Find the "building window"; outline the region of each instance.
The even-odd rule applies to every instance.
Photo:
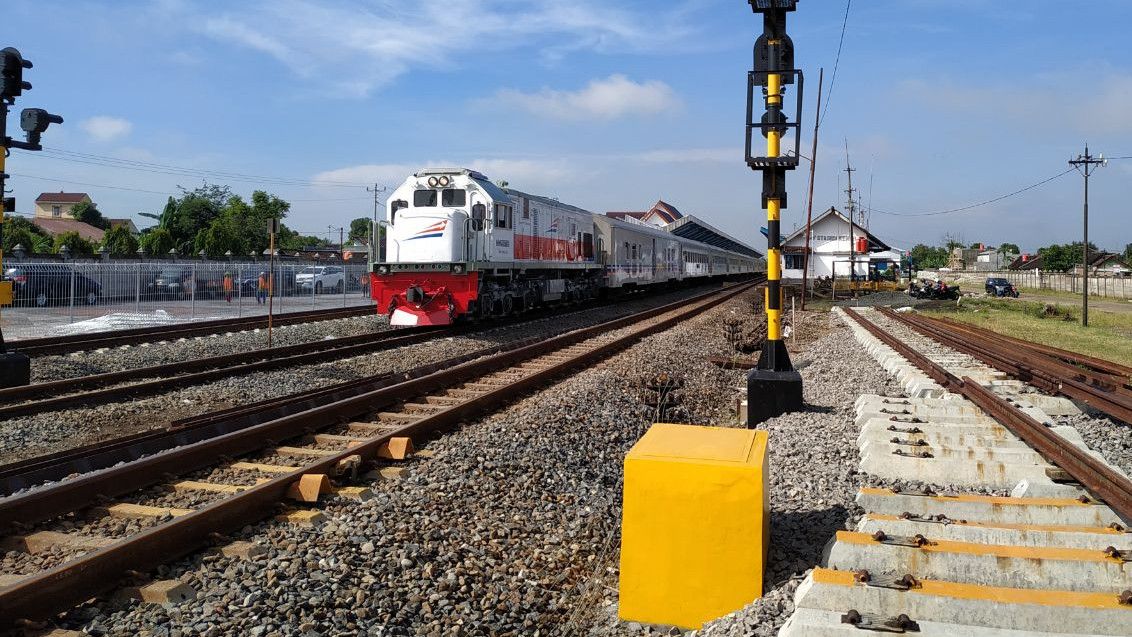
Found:
[[[59,205],[52,205],[51,211],[53,217],[60,217],[62,213],[62,207]]]
[[[804,268],[804,255],[787,254],[789,255],[784,255],[784,268],[790,270],[800,270]]]

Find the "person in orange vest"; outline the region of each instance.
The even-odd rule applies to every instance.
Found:
[[[257,300],[259,304],[265,304],[266,302],[268,291],[268,278],[266,272],[261,272],[258,278],[257,285]]]
[[[231,304],[231,300],[233,288],[233,280],[231,272],[225,272],[223,280],[223,288],[227,302]]]

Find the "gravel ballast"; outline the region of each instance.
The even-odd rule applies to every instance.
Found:
[[[455,337],[440,338],[424,343],[326,363],[228,378],[151,397],[97,406],[31,415],[0,422],[0,465],[162,426],[169,421],[383,373],[403,371],[518,340],[553,335],[679,300],[706,291],[700,288],[624,300],[620,303],[575,311],[565,308],[561,316]],[[382,318],[369,327],[381,326]]]
[[[706,362],[706,357],[730,353],[720,322],[730,313],[750,313],[750,299],[739,299],[648,339],[598,366],[558,383],[493,415],[427,444],[432,457],[410,460],[408,479],[375,483],[376,497],[363,503],[330,499],[323,507],[329,523],[317,531],[264,522],[240,535],[271,547],[266,557],[250,562],[216,556],[199,556],[162,570],[160,577],[178,577],[200,591],[197,599],[171,609],[105,603],[71,612],[71,626],[117,634],[166,635],[174,627],[186,635],[534,635],[634,635],[672,632],[617,622],[616,603],[622,459],[652,421],[651,408],[642,403],[642,386],[661,371],[675,374],[685,382],[669,419],[705,424],[734,425],[733,401],[745,379],[744,371],[724,370]],[[707,629],[713,635],[772,634],[793,609],[789,601],[798,578],[818,561],[825,541],[854,517],[851,498],[859,483],[851,402],[860,392],[895,393],[895,387],[840,325],[830,323],[828,333],[795,359],[805,378],[809,410],[770,421],[772,536],[766,598]]]

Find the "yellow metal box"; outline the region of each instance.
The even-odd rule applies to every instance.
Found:
[[[626,456],[624,464],[624,494],[620,567],[619,617],[624,620],[697,629],[707,622],[739,609],[762,595],[763,571],[769,535],[769,519],[766,480],[767,431],[657,423],[651,427]]]
[[[0,306],[9,306],[13,304],[13,283],[10,281],[0,281]]]

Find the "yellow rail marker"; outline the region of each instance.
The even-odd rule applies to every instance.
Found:
[[[619,609],[619,616],[625,620],[694,628],[744,606],[760,596],[769,525],[765,469],[767,438],[766,431],[665,424],[654,424],[625,457]]]

